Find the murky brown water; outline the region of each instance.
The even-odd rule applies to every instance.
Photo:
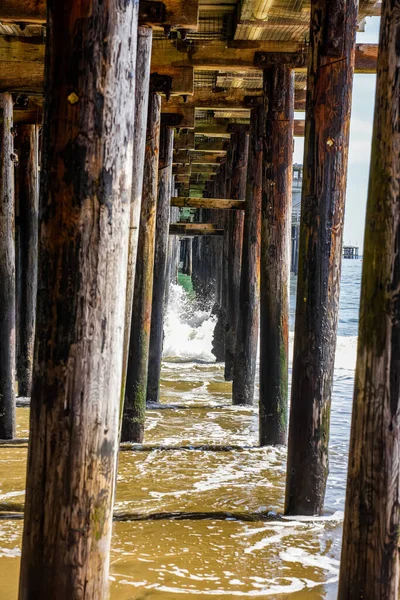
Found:
[[[245,598],[311,600],[336,598],[345,487],[356,339],[351,331],[349,337],[339,337],[336,365],[331,424],[331,460],[325,508],[326,517],[265,521],[267,511],[280,512],[283,508],[286,452],[284,448],[257,448],[257,414],[254,409],[231,407],[231,384],[224,382],[222,365],[165,362],[162,374],[162,403],[184,406],[176,409],[157,409],[147,412],[146,444],[154,448],[120,452],[115,513],[135,520],[114,522],[111,558],[111,600],[174,600],[191,596],[204,600]],[[23,506],[27,449],[23,447],[0,447],[0,509],[15,510]],[[0,520],[0,600],[16,600],[22,527],[22,520]],[[197,357],[207,361],[212,325],[201,319],[195,322],[169,324],[186,360]],[[29,408],[17,408],[18,437],[27,437]],[[167,357],[177,355],[167,334]],[[157,513],[157,520],[150,520],[148,515]]]
[[[256,514],[283,509],[285,449],[253,448],[226,450],[225,445],[250,446],[257,443],[257,415],[253,409],[235,409],[229,406],[230,384],[223,382],[221,368],[216,365],[168,365],[164,368],[163,401],[197,406],[207,402],[207,408],[149,410],[146,437],[146,444],[162,445],[165,449],[126,451],[120,453],[116,513],[143,521],[115,522],[111,558],[111,600],[154,599],[171,600],[186,595],[208,598],[307,598],[311,600],[327,597],[324,582],[336,580],[338,566],[334,547],[341,515],[328,519],[265,522]],[[5,509],[14,510],[23,505],[27,449],[23,447],[2,447],[0,451],[0,501]],[[10,600],[17,598],[17,589],[22,522],[17,520],[0,521],[0,576],[2,583],[1,599]],[[27,436],[28,409],[20,407],[17,411],[19,437]],[[196,447],[213,443],[213,448],[178,450],[171,447],[188,446]],[[147,520],[146,515],[157,512],[158,520]],[[243,516],[254,521],[235,520],[237,513]],[[176,376],[187,376],[190,381],[178,380]],[[203,512],[210,513],[209,518],[202,520]]]

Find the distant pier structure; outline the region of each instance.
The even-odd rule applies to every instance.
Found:
[[[302,190],[303,170],[303,166],[299,164],[294,164],[293,167],[292,192],[292,226],[291,249],[291,272],[297,275],[298,269],[299,243],[300,214],[301,212],[301,198]]]
[[[343,249],[343,258],[348,259],[358,259],[359,257],[359,247],[357,246],[344,246]]]

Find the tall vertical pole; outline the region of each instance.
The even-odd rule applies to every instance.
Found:
[[[311,0],[311,23],[307,91],[304,166],[300,234],[299,261],[289,434],[285,510],[287,514],[318,514],[322,513],[328,469],[328,450],[330,411],[338,314],[344,209],[347,173],[348,150],[357,12],[357,0]]]
[[[236,346],[236,336],[239,314],[240,280],[243,236],[244,216],[243,211],[228,211],[227,222],[228,253],[227,262],[228,267],[227,271],[226,306],[225,349],[225,380],[232,381],[233,377],[233,369]],[[245,200],[249,135],[246,130],[241,130],[234,134],[237,138],[232,166],[230,186],[230,198],[238,200]]]
[[[133,146],[133,120],[138,2],[116,3],[112,0],[94,0],[89,4],[66,0],[48,0],[44,126],[40,197],[40,245],[35,355],[30,415],[30,430],[19,599],[46,598],[68,599],[81,597],[92,600],[107,597],[110,546],[116,461],[118,446],[118,420],[121,384],[129,223]]]
[[[212,352],[216,358],[216,362],[223,362],[225,359],[225,331],[226,309],[226,286],[227,266],[228,242],[226,232],[224,232],[224,236],[222,240],[220,251],[220,270],[218,276],[218,284],[216,288],[217,297],[213,312],[216,316],[216,322],[213,334],[212,343]],[[221,164],[216,185],[216,197],[226,198],[226,181],[227,161]],[[219,223],[222,228],[226,228],[227,211],[221,211],[222,214]]]
[[[400,481],[400,288],[400,206],[399,193],[400,171],[400,132],[399,128],[400,84],[398,73],[398,30],[400,19],[400,3],[383,0],[382,5],[374,123],[364,246],[359,334],[351,433],[344,527],[338,598],[344,600],[359,598],[375,598],[395,600],[399,598],[399,557],[400,523],[399,495]]]
[[[15,329],[15,253],[14,230],[14,183],[13,140],[12,130],[13,126],[13,104],[11,94],[3,93],[0,97],[0,439],[13,439],[15,432],[15,347],[16,342]]]
[[[142,196],[145,151],[149,93],[150,71],[152,43],[152,28],[140,26],[138,32],[136,67],[134,139],[133,168],[131,202],[130,227],[128,257],[128,265],[126,299],[126,309],[124,335],[123,378],[122,384],[121,401],[123,401],[126,380],[132,312],[136,264]]]
[[[261,218],[263,144],[264,137],[263,124],[263,105],[251,110],[245,208],[242,260],[240,287],[240,305],[238,325],[236,340],[236,350],[233,373],[233,405],[248,405],[253,403],[259,329],[259,301]]]
[[[18,129],[19,161],[17,170],[19,183],[18,187],[19,221],[19,262],[20,283],[18,307],[19,316],[17,370],[18,391],[19,395],[25,397],[31,395],[35,327],[38,266],[38,195],[39,191],[38,182],[38,127],[34,125],[21,125]]]
[[[121,436],[122,441],[139,442],[143,441],[145,416],[148,364],[148,357],[150,337],[154,260],[156,216],[160,128],[161,108],[161,97],[156,91],[151,91],[149,100],[142,199],[136,268],[132,315],[124,408],[123,413]]]
[[[259,430],[260,445],[285,444],[287,435],[288,388],[289,319],[289,294],[291,230],[292,170],[294,98],[294,73],[289,65],[279,65],[264,70],[264,92],[265,122],[261,240],[260,371]]]
[[[169,238],[170,210],[172,179],[173,148],[174,132],[173,128],[163,125],[161,129],[158,184],[158,192],[156,220],[154,267],[150,338],[147,389],[147,403],[159,401],[159,393],[162,357],[165,296],[167,281],[168,246]]]

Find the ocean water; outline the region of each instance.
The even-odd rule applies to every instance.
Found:
[[[313,600],[336,598],[337,589],[356,351],[361,270],[362,261],[343,261],[340,313],[331,415],[330,465],[324,517],[279,519],[275,515],[283,510],[286,458],[286,448],[257,448],[258,430],[257,407],[231,407],[231,384],[223,380],[223,365],[215,364],[211,349],[214,321],[209,312],[196,306],[179,286],[172,286],[166,324],[161,389],[161,407],[148,411],[144,447],[120,453],[115,515],[125,520],[115,520],[112,541],[110,582],[112,600],[174,600],[190,596],[209,600],[243,598]],[[0,600],[16,600],[22,527],[22,520],[0,519]],[[0,503],[3,511],[21,509],[24,499],[26,447],[0,448]],[[28,409],[17,410],[18,436],[27,437]],[[291,281],[291,325],[293,330],[296,281]],[[271,520],[266,520],[267,511],[271,511]]]

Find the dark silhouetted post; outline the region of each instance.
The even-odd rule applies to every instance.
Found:
[[[156,91],[151,91],[149,101],[145,156],[142,200],[135,280],[126,385],[121,435],[122,441],[143,442],[146,402],[146,397],[151,318],[153,279],[156,217],[159,149],[161,106],[161,97]]]
[[[278,65],[264,70],[264,93],[265,123],[261,241],[260,368],[259,433],[260,445],[286,444],[287,435],[288,389],[289,317],[289,289],[290,265],[292,177],[294,87],[294,73],[289,65]]]
[[[244,218],[243,211],[232,211],[228,211],[226,219],[227,259],[226,304],[225,349],[225,380],[229,381],[233,380],[233,369],[236,346],[236,336],[239,314],[240,281]],[[231,135],[237,139],[234,149],[230,182],[230,198],[238,200],[245,200],[246,194],[246,184],[249,135],[244,128]]]
[[[233,405],[248,405],[253,403],[258,340],[259,334],[259,313],[260,251],[261,229],[262,175],[262,164],[264,135],[263,116],[263,106],[261,105],[251,110],[246,191],[246,199],[244,221],[243,248],[241,265],[240,298],[240,305],[236,343],[236,351],[233,374]]]
[[[19,315],[17,369],[18,392],[19,396],[27,397],[31,395],[36,309],[38,262],[38,196],[39,192],[38,181],[38,127],[34,125],[21,125],[18,129],[19,162],[17,170],[18,176],[19,234],[18,266],[20,283],[19,288],[18,309]]]
[[[285,513],[313,515],[322,513],[328,470],[329,424],[339,301],[343,224],[347,170],[347,165],[356,26],[357,22],[357,0],[349,0],[345,4],[339,0],[311,0],[311,23],[308,65],[305,141],[297,298],[288,452]]]
[[[400,466],[399,448],[400,438],[400,211],[399,191],[400,171],[400,132],[399,127],[400,83],[398,75],[400,3],[383,0],[382,5],[381,25],[377,74],[377,86],[364,246],[359,333],[351,434],[338,600],[368,599],[397,600],[399,596],[399,554],[400,520],[399,500]]]
[[[15,432],[15,360],[16,346],[15,323],[15,253],[14,230],[14,168],[13,137],[12,133],[13,123],[13,104],[11,94],[3,93],[0,97],[0,439],[13,439]]]
[[[156,222],[153,286],[149,355],[147,389],[147,403],[156,403],[159,399],[159,390],[163,344],[163,332],[165,297],[168,273],[168,256],[170,213],[170,206],[172,181],[173,142],[174,134],[173,128],[163,125],[161,129],[159,162],[158,191]]]

